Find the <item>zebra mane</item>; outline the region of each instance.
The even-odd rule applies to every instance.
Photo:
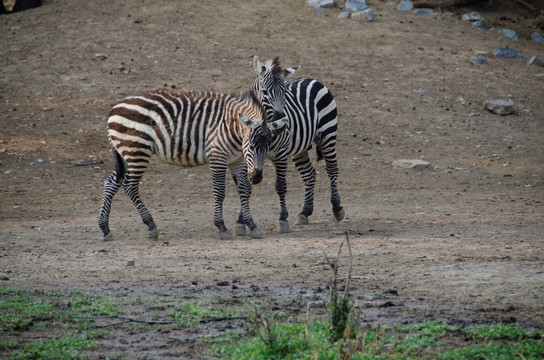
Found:
[[[237,96],[240,100],[246,103],[251,107],[258,113],[260,114],[262,119],[263,119],[263,128],[264,128],[267,122],[266,114],[265,109],[256,93],[251,89],[250,89],[241,94],[242,95]]]
[[[281,66],[281,62],[279,56],[275,56],[275,57],[266,61],[265,66],[266,68],[272,72],[277,76],[279,76],[283,70]]]

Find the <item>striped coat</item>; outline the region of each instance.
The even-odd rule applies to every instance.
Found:
[[[200,92],[192,91],[176,93],[157,90],[126,98],[112,108],[108,116],[108,133],[115,161],[115,169],[105,183],[104,195],[99,218],[99,225],[103,232],[105,240],[114,240],[109,227],[109,216],[113,197],[122,185],[138,210],[151,238],[158,239],[158,231],[151,215],[139,196],[139,183],[148,166],[152,154],[156,154],[161,161],[184,167],[196,166],[209,163],[212,177],[214,201],[214,221],[223,239],[230,239],[231,235],[224,224],[222,210],[225,193],[225,180],[227,167],[237,179],[241,203],[241,219],[250,228],[252,237],[262,237],[249,212],[250,182],[256,184],[261,181],[264,161],[272,140],[272,134],[281,130],[287,120],[271,123],[267,122],[262,105],[253,92],[249,91],[240,96],[211,92]]]

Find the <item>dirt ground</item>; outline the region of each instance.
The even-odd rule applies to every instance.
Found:
[[[365,324],[407,325],[432,320],[453,324],[518,323],[526,329],[544,325],[544,70],[526,63],[534,54],[544,59],[544,46],[529,38],[543,23],[518,3],[502,0],[477,9],[486,19],[487,31],[439,13],[423,16],[395,11],[395,3],[370,0],[376,20],[370,23],[338,18],[339,7],[319,14],[303,1],[152,1],[148,0],[88,1],[53,0],[36,9],[0,16],[0,286],[36,289],[80,289],[122,302],[132,298],[168,297],[173,300],[249,301],[254,298],[267,299],[278,309],[303,312],[309,301],[318,313],[327,297],[327,285],[331,275],[323,254],[334,258],[347,230],[352,245],[354,278],[350,291]],[[339,188],[347,218],[338,223],[333,218],[324,163],[317,163],[318,180],[315,211],[308,226],[296,226],[294,222],[303,202],[303,184],[294,167],[289,169],[288,182],[291,233],[277,234],[279,203],[273,187],[274,167],[267,167],[263,183],[253,188],[252,213],[265,237],[259,240],[244,237],[222,242],[213,223],[213,203],[208,166],[186,169],[153,162],[142,183],[140,191],[161,232],[156,243],[146,238],[146,229],[126,194],[120,192],[114,200],[110,225],[117,241],[104,243],[97,222],[104,181],[114,167],[106,135],[105,116],[113,104],[125,96],[149,88],[244,91],[254,82],[253,54],[264,60],[279,54],[285,66],[300,66],[296,76],[320,79],[335,95],[339,111]],[[179,332],[140,334],[113,330],[104,350],[121,352],[129,358],[206,357],[199,352],[201,335],[216,325],[205,325],[198,334]],[[479,51],[491,52],[500,45],[518,49],[522,59],[501,59],[489,55],[487,66],[474,65],[470,59]],[[518,115],[500,116],[483,109],[487,99],[512,99],[518,107]],[[239,207],[234,185],[229,182],[224,219],[232,230]],[[397,159],[421,159],[431,163],[430,170],[396,169],[390,164]],[[520,41],[509,40],[498,31],[502,28],[516,29]],[[348,255],[345,247],[340,258],[340,276],[347,274]],[[459,15],[476,8],[456,8]]]

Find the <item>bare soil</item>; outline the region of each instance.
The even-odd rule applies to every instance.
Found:
[[[372,324],[407,325],[431,320],[453,324],[517,323],[529,329],[544,325],[544,87],[543,68],[526,65],[532,55],[544,57],[544,47],[529,38],[542,22],[518,3],[504,0],[477,8],[486,19],[488,30],[480,30],[466,22],[437,13],[425,16],[397,12],[393,3],[370,0],[376,19],[370,23],[338,18],[339,7],[319,14],[303,1],[98,1],[53,0],[36,9],[1,16],[0,82],[0,286],[36,289],[79,289],[126,303],[126,313],[146,317],[131,310],[131,299],[167,297],[172,304],[182,301],[214,300],[221,304],[248,303],[253,299],[268,299],[276,309],[302,313],[309,301],[317,312],[322,311],[331,275],[323,254],[334,258],[347,231],[353,251],[352,297],[361,311],[361,322]],[[127,195],[120,193],[114,200],[110,225],[117,241],[104,243],[97,222],[104,182],[114,167],[105,131],[105,115],[117,100],[146,88],[244,90],[253,83],[252,55],[265,59],[279,54],[285,66],[300,66],[296,76],[316,78],[328,86],[336,97],[339,111],[339,188],[347,218],[338,223],[333,218],[324,164],[319,163],[315,212],[306,227],[293,224],[303,201],[303,184],[295,168],[289,168],[288,181],[291,233],[277,234],[278,203],[272,166],[266,169],[264,182],[253,189],[252,212],[265,237],[260,240],[242,237],[222,242],[213,223],[213,202],[208,167],[186,169],[153,162],[142,183],[141,193],[160,230],[159,241],[151,241]],[[230,324],[204,324],[196,331],[137,332],[114,327],[96,355],[115,352],[130,358],[204,358],[202,335],[228,327],[243,328],[243,321]],[[486,66],[473,65],[471,58],[479,51],[491,52],[500,45],[518,49],[522,59],[502,59],[490,56]],[[483,101],[490,99],[512,99],[518,107],[518,115],[499,116],[484,110]],[[233,226],[240,206],[233,184],[229,183],[225,209],[226,226]],[[390,164],[397,159],[421,159],[431,163],[430,170],[396,169]],[[340,258],[340,276],[346,276],[349,261],[345,247]],[[518,31],[519,41],[509,40],[498,31],[503,27]],[[476,8],[454,8],[458,15]]]

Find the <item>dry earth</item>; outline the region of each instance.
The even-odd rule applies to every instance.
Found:
[[[486,19],[488,31],[438,13],[424,16],[397,12],[391,2],[369,0],[375,14],[374,23],[338,19],[338,7],[319,15],[303,1],[154,1],[147,0],[89,1],[52,0],[37,9],[1,16],[0,77],[0,284],[5,287],[39,289],[80,289],[125,303],[130,314],[130,298],[168,297],[170,303],[215,299],[219,304],[268,298],[276,308],[296,313],[310,301],[318,313],[327,297],[326,285],[331,278],[323,254],[334,257],[347,232],[352,243],[354,279],[350,290],[366,324],[412,324],[430,320],[463,325],[514,321],[529,329],[544,324],[544,87],[543,68],[526,65],[532,55],[544,56],[544,47],[529,38],[534,31],[542,32],[535,17],[518,4],[504,0],[478,9]],[[97,225],[103,183],[113,166],[105,131],[105,115],[117,100],[146,88],[205,89],[244,91],[255,79],[250,57],[255,54],[264,59],[280,54],[285,66],[301,66],[296,76],[317,78],[331,89],[339,105],[339,188],[347,216],[341,223],[333,219],[324,164],[316,164],[319,173],[315,212],[308,227],[295,226],[294,220],[302,205],[303,185],[294,167],[288,172],[291,233],[277,234],[278,201],[273,186],[273,166],[266,169],[264,183],[255,187],[251,210],[265,237],[262,241],[243,237],[221,242],[212,221],[211,181],[207,167],[184,169],[153,162],[141,186],[142,195],[161,232],[157,243],[146,239],[146,229],[126,195],[115,197],[111,225],[117,241],[104,243]],[[99,352],[124,354],[128,358],[203,357],[201,337],[211,331],[244,324],[207,324],[194,334],[183,331],[137,333],[116,328]],[[470,58],[478,51],[491,51],[499,46],[515,47],[523,58],[517,60],[489,57],[486,66],[473,65]],[[511,99],[518,105],[519,114],[501,117],[482,108],[486,99]],[[229,184],[225,212],[227,225],[233,226],[239,206],[233,184]],[[393,159],[429,160],[433,168],[421,171],[391,167]],[[517,30],[520,41],[509,40],[498,32],[503,27]],[[348,260],[345,248],[341,257],[341,276],[345,276]],[[459,15],[474,8],[459,8]]]

